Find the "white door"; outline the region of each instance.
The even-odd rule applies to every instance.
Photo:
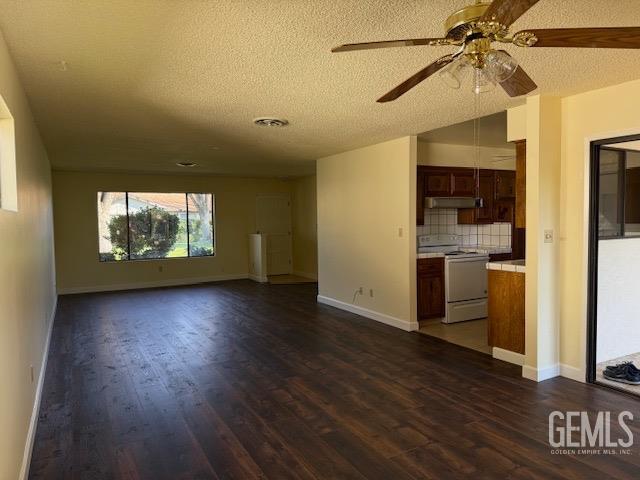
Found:
[[[274,195],[272,196],[256,196],[256,229],[258,233],[264,233],[267,237],[267,275],[288,274],[292,272],[292,252],[291,229],[291,207],[289,195]]]

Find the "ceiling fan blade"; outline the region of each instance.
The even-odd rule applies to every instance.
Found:
[[[408,39],[385,41],[380,41],[363,43],[347,44],[341,45],[330,50],[335,53],[340,52],[363,50],[409,46],[419,46],[423,45],[434,46],[441,46],[453,44],[454,40],[443,38],[420,38],[416,39]]]
[[[514,74],[508,79],[500,84],[501,86],[510,97],[516,97],[528,94],[538,88],[536,84],[522,68],[523,67],[518,66]],[[502,52],[507,53],[503,49]]]
[[[516,39],[520,38],[525,41],[525,45],[535,47],[566,47],[589,48],[607,48],[636,49],[640,48],[640,27],[605,27],[603,28],[579,28],[557,29],[536,29],[519,32],[514,35],[514,43],[518,44]],[[527,42],[527,38],[531,38],[532,33],[538,40],[530,45]]]
[[[420,83],[453,61],[455,57],[451,54],[446,56],[442,57],[418,72],[404,82],[399,85],[377,100],[378,103],[384,103],[395,100]]]
[[[512,24],[540,0],[494,0],[486,11],[481,19],[484,22],[497,22],[506,27],[508,27]]]

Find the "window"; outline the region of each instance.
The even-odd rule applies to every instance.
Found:
[[[213,195],[209,193],[163,193],[141,192],[97,192],[99,251],[100,261],[115,261],[149,259],[196,257],[211,256],[215,254],[214,233],[214,206]]]
[[[604,146],[599,150],[599,217],[598,228],[599,238],[602,239],[640,236],[640,152]]]
[[[4,210],[14,211],[18,211],[17,197],[15,138],[14,120],[4,100],[0,96],[0,208]]]

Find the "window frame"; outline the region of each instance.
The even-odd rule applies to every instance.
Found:
[[[187,260],[199,258],[211,258],[216,256],[217,238],[216,240],[217,231],[215,221],[215,196],[213,192],[168,192],[146,191],[138,191],[134,192],[130,191],[113,192],[109,190],[112,193],[123,193],[125,197],[125,202],[127,233],[127,258],[120,260],[104,260],[101,258],[100,245],[100,226],[99,221],[97,227],[97,256],[99,264],[107,264],[127,262],[178,260]],[[130,223],[129,198],[129,193],[141,193],[182,194],[185,196],[185,201],[187,244],[187,255],[178,257],[138,258],[131,258],[131,253],[130,249],[131,241]],[[211,195],[211,209],[212,253],[208,255],[202,255],[192,256],[190,250],[189,202],[188,197],[189,194],[199,194]],[[96,218],[99,218],[98,205],[96,201]],[[98,190],[95,194],[104,193],[108,190]]]
[[[612,147],[608,144],[605,145],[594,145],[593,149],[597,151],[592,153],[594,157],[597,155],[598,167],[597,165],[598,183],[600,180],[600,152],[603,150],[614,151],[622,154],[618,164],[618,192],[621,192],[619,199],[619,204],[617,205],[618,215],[620,222],[620,226],[617,234],[601,236],[598,228],[598,240],[604,240],[639,239],[639,235],[626,236],[626,211],[627,189],[627,177],[628,153],[633,151],[627,149]]]

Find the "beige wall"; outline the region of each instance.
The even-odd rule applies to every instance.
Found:
[[[529,98],[525,113],[521,107],[512,111],[509,116],[511,139],[519,138],[525,130],[527,143],[527,276],[536,269],[537,280],[534,285],[527,279],[527,356],[532,348],[536,348],[536,356],[543,355],[547,360],[528,358],[530,362],[550,371],[555,368],[561,375],[581,381],[585,380],[586,366],[588,257],[589,162],[590,158],[589,143],[595,140],[640,133],[640,118],[637,113],[640,109],[640,80],[559,99]],[[554,228],[554,245],[543,244],[544,229]],[[540,162],[546,162],[550,179],[545,180],[541,177]],[[543,332],[538,324],[541,318],[558,320],[545,321],[547,330]],[[532,306],[546,305],[547,311],[533,313]],[[555,161],[559,155],[559,165],[548,164],[548,160]],[[555,367],[549,364],[555,356],[557,360]],[[531,336],[532,328],[536,333],[536,341]],[[530,166],[530,158],[535,158],[535,162]],[[536,324],[529,324],[531,318]]]
[[[319,290],[319,300],[408,330],[416,328],[415,281],[415,251],[416,137],[406,137],[320,159],[317,163]],[[356,294],[361,286],[364,295]]]
[[[0,314],[0,423],[3,432],[0,436],[0,479],[12,479],[20,478],[39,376],[55,302],[53,236],[49,161],[3,38],[0,37],[0,93],[14,118],[17,170],[18,212],[0,210]],[[35,381],[31,380],[30,366],[34,368]]]
[[[557,235],[560,226],[561,130],[561,104],[559,98],[535,96],[527,98],[526,134],[527,144],[526,179],[526,216],[527,220],[526,249],[526,331],[524,376],[537,381],[558,375],[559,370],[559,293],[559,250]],[[544,240],[545,231],[553,231],[554,241],[550,243]]]
[[[420,165],[462,167],[477,167],[476,152],[475,146],[434,143],[419,141],[417,143],[417,163]],[[479,147],[480,168],[504,170],[515,170],[515,147],[509,148]],[[511,157],[505,161],[504,157]]]
[[[562,264],[561,301],[560,362],[574,370],[583,378],[586,367],[587,271],[588,239],[589,142],[593,140],[640,133],[640,80],[564,98],[562,102],[562,180],[560,189],[562,210],[560,239]]]
[[[293,272],[311,278],[317,278],[317,266],[318,262],[317,249],[317,201],[316,176],[312,175],[291,180],[292,196],[292,217],[293,239]]]
[[[256,195],[291,192],[291,183],[285,180],[185,175],[181,176],[161,175],[111,174],[68,172],[56,171],[53,175],[53,187],[58,289],[60,293],[99,290],[205,281],[227,278],[245,278],[248,273],[249,253],[248,234],[255,232]],[[171,259],[100,263],[98,259],[96,196],[96,191],[202,191],[214,193],[216,205],[216,256],[191,259]]]

